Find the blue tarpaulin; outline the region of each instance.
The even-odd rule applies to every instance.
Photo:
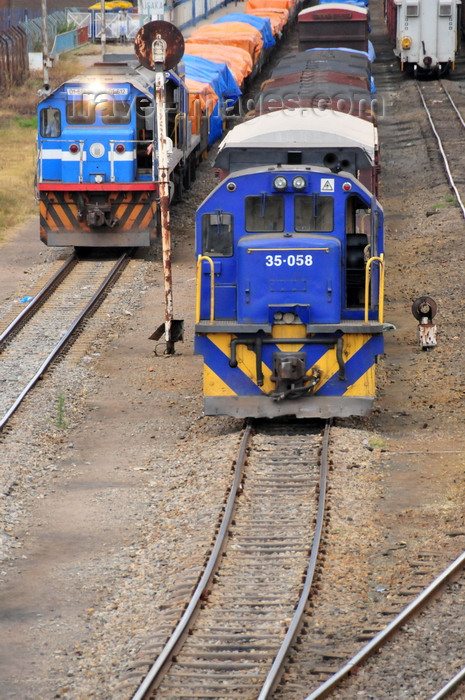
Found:
[[[264,18],[243,13],[233,13],[215,20],[214,24],[234,21],[247,23],[256,28],[260,31],[262,35],[264,48],[271,48],[276,43],[272,33],[270,18]]]
[[[206,83],[211,86],[214,93],[218,96],[219,100],[210,118],[210,127],[209,144],[221,137],[223,129],[222,124],[225,104],[230,107],[236,102],[241,94],[242,94],[228,66],[222,63],[216,63],[205,58],[187,54],[184,54],[183,59],[186,77],[202,83]]]
[[[228,66],[223,63],[219,63],[197,56],[188,54],[184,54],[183,59],[185,66],[186,76],[194,80],[210,84],[220,99],[233,98],[237,101],[238,97],[242,94]]]

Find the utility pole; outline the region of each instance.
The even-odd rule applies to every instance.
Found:
[[[106,30],[105,7],[105,0],[101,0],[101,44],[102,62],[104,62],[104,58],[106,51]]]
[[[49,66],[48,43],[47,20],[47,5],[46,0],[42,0],[41,4],[42,18],[42,49],[43,71],[43,89],[45,93],[49,90]]]

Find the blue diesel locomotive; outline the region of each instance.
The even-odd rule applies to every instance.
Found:
[[[216,163],[221,182],[200,206],[196,221],[196,251],[198,256],[195,351],[204,357],[204,410],[207,415],[223,414],[239,417],[276,417],[286,415],[324,418],[366,414],[372,407],[375,395],[375,363],[383,353],[385,324],[383,320],[384,266],[383,210],[376,198],[379,160],[376,118],[368,118],[369,107],[356,114],[346,113],[348,101],[343,101],[342,112],[337,112],[337,101],[325,99],[322,111],[315,107],[310,82],[303,106],[295,98],[291,109],[273,103],[273,109],[234,128],[221,143]],[[295,86],[288,88],[293,96],[301,97],[302,71],[296,61]],[[341,57],[341,66],[350,64],[350,52]],[[317,98],[320,82],[317,74],[315,81]],[[331,84],[325,93],[331,95]]]
[[[153,73],[134,62],[97,64],[84,74],[66,82],[39,104],[38,113],[39,122],[37,187],[40,204],[40,238],[47,246],[148,246],[157,233],[158,172],[152,147],[154,136]],[[172,182],[180,186],[189,178],[202,149],[201,136],[192,134],[188,115],[188,94],[180,77],[173,71],[168,71],[165,89],[167,97],[167,132],[171,138],[169,164]]]

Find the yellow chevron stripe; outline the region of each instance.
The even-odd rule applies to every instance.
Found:
[[[117,208],[115,214],[116,218],[121,219],[121,218],[124,214],[126,210],[126,205],[123,201]]]
[[[236,349],[236,357],[238,364],[238,368],[256,384],[256,357],[254,352],[247,349],[246,345],[239,345]],[[230,344],[232,339],[237,336],[229,334],[213,334],[208,336],[209,340],[213,343],[229,358],[231,354]],[[276,386],[269,378],[271,375],[271,370],[262,362],[262,371],[264,375],[264,385],[260,388],[266,392],[270,391]]]
[[[75,225],[73,225],[65,211],[61,205],[54,205],[54,210],[59,218],[63,228],[69,231],[73,231],[75,229]]]
[[[375,365],[373,364],[355,383],[348,387],[347,391],[344,394],[344,396],[375,396]]]
[[[132,229],[134,224],[136,221],[141,211],[146,205],[137,204],[135,205],[129,204],[130,209],[130,213],[124,224],[123,229],[128,230]]]
[[[54,231],[58,231],[58,228],[53,219],[52,216],[49,216],[49,209],[46,205],[41,199],[40,204],[40,216],[46,223],[47,221],[47,226],[50,230]]]
[[[91,229],[83,219],[82,222],[79,218],[79,211],[77,203],[73,201],[71,196],[67,193],[65,193],[65,199],[67,203],[69,209],[73,217],[73,222],[70,229],[72,231],[83,231],[90,232]]]
[[[234,396],[236,395],[228,385],[214,372],[204,363],[203,388],[204,396]]]
[[[154,202],[152,202],[148,209],[146,214],[141,221],[140,226],[141,229],[145,229],[149,227],[152,223],[153,226],[155,223],[156,207]]]
[[[322,386],[333,376],[339,371],[339,366],[337,361],[336,350],[333,348],[327,350],[316,363],[321,372],[320,382],[318,383],[318,387]],[[311,368],[307,371],[307,375],[311,375]]]
[[[367,342],[371,339],[371,336],[366,334],[347,334],[343,336],[343,358],[346,362],[350,358]]]

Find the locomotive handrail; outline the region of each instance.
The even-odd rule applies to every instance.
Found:
[[[174,147],[178,148],[178,144],[180,139],[178,137],[180,133],[180,129],[179,122],[180,122],[183,115],[179,113],[175,116],[173,132],[174,140]]]
[[[379,262],[380,268],[379,290],[378,309],[378,322],[383,324],[384,306],[384,253],[379,256],[373,256],[366,262],[365,275],[365,301],[364,320],[366,324],[368,321],[368,309],[370,274],[370,270],[373,262]]]
[[[196,305],[196,323],[200,322],[201,304],[201,267],[204,260],[208,262],[210,266],[210,275],[211,279],[210,288],[210,322],[214,322],[214,265],[213,261],[210,257],[202,255],[198,257],[197,264],[197,282]]]
[[[109,151],[110,174],[110,182],[115,182],[114,158],[114,152],[115,140],[111,139],[109,141],[110,150]]]
[[[193,103],[193,111],[194,117],[196,124],[196,131],[193,133],[201,134],[202,111],[202,107],[200,99],[196,98]],[[200,105],[200,109],[197,109],[198,105]]]
[[[79,143],[79,183],[82,183],[84,179],[83,176],[83,164],[84,144],[84,140],[80,140]]]

